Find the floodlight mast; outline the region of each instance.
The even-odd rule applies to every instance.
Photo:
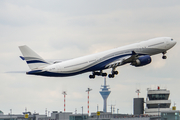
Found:
[[[86,91],[88,94],[88,103],[87,101],[88,106],[87,104],[88,113],[89,115],[89,92],[93,89],[88,88]]]
[[[64,96],[64,112],[66,111],[65,107],[66,107],[65,101],[66,103],[65,98],[67,94],[66,91],[63,91],[62,93]]]

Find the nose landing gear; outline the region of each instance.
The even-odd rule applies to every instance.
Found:
[[[167,58],[166,54],[165,56],[166,52],[161,53],[163,54],[162,59],[167,59]]]
[[[167,59],[167,56],[162,56],[162,59]]]
[[[91,79],[94,79],[95,77],[95,75],[89,75],[90,80]]]

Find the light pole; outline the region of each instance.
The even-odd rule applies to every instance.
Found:
[[[46,120],[47,120],[47,107],[45,110]]]
[[[77,109],[75,107],[75,114],[77,114]]]
[[[82,109],[82,120],[83,120],[83,106],[81,107]]]
[[[97,113],[99,111],[99,107],[97,103]]]
[[[12,109],[10,109],[10,118],[12,118]]]

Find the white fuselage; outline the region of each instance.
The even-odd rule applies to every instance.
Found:
[[[86,72],[100,70],[106,69],[105,66],[106,65],[110,63],[123,57],[128,56],[132,54],[132,51],[134,51],[138,54],[143,55],[154,55],[156,54],[165,52],[174,46],[176,43],[172,38],[168,37],[159,37],[161,38],[156,38],[133,44],[121,47],[94,54],[81,57],[80,57],[73,59],[50,65],[42,69],[44,71],[48,73],[60,74],[58,75],[61,76],[67,76],[74,75]]]

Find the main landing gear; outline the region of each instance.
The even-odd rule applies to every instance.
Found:
[[[108,75],[109,78],[114,78],[114,76],[118,74],[118,71],[115,71],[115,68],[112,68],[111,74]]]
[[[96,72],[94,71],[91,76],[90,74],[89,77],[90,79],[94,79],[96,75],[99,76],[101,76],[106,77],[107,75],[107,73],[103,73],[102,71],[98,72]]]
[[[90,74],[89,77],[90,79],[94,79],[96,75],[99,76],[101,76],[106,77],[107,75],[107,73],[103,73],[102,71],[99,72],[93,71],[91,76]],[[114,78],[116,74],[117,76],[118,72],[119,71],[115,71],[115,68],[112,68],[111,74],[108,75],[109,78]]]
[[[166,57],[165,53],[166,55],[166,51],[161,53],[163,54],[162,59],[167,59],[167,55]]]

